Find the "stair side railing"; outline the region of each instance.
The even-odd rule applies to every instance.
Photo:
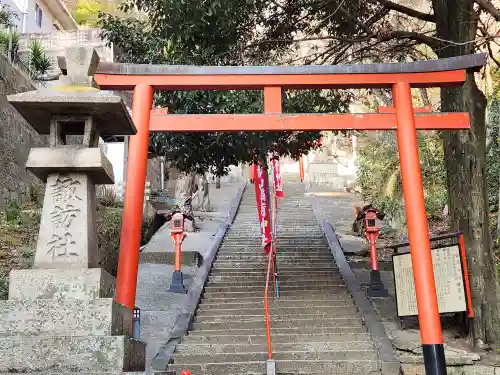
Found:
[[[272,210],[271,218],[272,234],[272,239],[271,248],[269,252],[264,300],[264,304],[266,325],[266,329],[268,352],[268,360],[272,360],[272,352],[271,331],[269,307],[269,283],[271,279],[271,272],[272,272],[274,295],[279,296],[278,281],[278,277],[276,259],[277,235],[277,203],[278,201],[276,193],[276,188],[274,184],[274,178],[267,178],[272,181],[272,188],[269,189],[269,200]],[[271,171],[272,176],[273,171]]]
[[[273,261],[273,251],[270,251],[268,257],[268,265],[267,269],[266,282],[264,300],[265,318],[266,324],[267,346],[268,356],[268,360],[272,360],[272,354],[271,331],[270,319],[269,306],[269,285],[271,270]]]

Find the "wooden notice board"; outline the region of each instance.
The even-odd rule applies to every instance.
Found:
[[[441,314],[461,312],[467,310],[462,263],[459,245],[453,245],[437,248],[432,250],[432,255],[436,289],[438,298],[439,310]],[[394,254],[393,260],[395,287],[398,317],[403,317],[414,316],[418,315],[413,272],[410,253]]]

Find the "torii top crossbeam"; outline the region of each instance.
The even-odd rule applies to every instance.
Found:
[[[260,89],[271,86],[279,86],[285,89],[321,89],[344,88],[391,88],[394,83],[407,82],[413,87],[431,87],[457,85],[465,80],[465,70],[478,69],[486,63],[486,54],[476,54],[445,59],[405,63],[367,64],[320,66],[250,66],[246,67],[232,66],[186,66],[101,63],[94,78],[102,90],[131,90],[138,84],[146,84],[161,90],[239,90]]]
[[[145,84],[159,90],[233,90],[264,89],[265,114],[173,115],[161,110],[152,110],[150,120],[150,130],[155,132],[216,131],[338,130],[343,129],[372,130],[388,130],[396,128],[396,113],[370,114],[281,114],[281,89],[386,88],[390,88],[396,83],[407,83],[412,87],[422,88],[431,87],[458,86],[465,81],[467,70],[477,70],[486,63],[485,53],[438,60],[404,63],[319,66],[251,66],[247,67],[225,66],[188,66],[100,63],[95,76],[96,82],[102,90],[130,90],[140,84]],[[469,127],[469,115],[465,113],[418,113],[416,117],[416,129],[464,129]]]

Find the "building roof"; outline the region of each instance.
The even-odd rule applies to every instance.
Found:
[[[65,31],[70,31],[78,29],[78,25],[76,21],[73,17],[63,1],[64,0],[40,0],[49,9]]]

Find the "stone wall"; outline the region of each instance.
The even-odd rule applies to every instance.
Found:
[[[25,169],[25,164],[27,160],[29,152],[32,147],[41,146],[46,144],[46,138],[40,136],[34,131],[8,102],[6,96],[12,94],[36,89],[27,77],[20,71],[11,65],[7,60],[5,56],[0,54],[0,150],[1,154],[0,159],[0,208],[4,206],[10,199],[18,199],[25,200],[29,195],[30,189],[36,184],[42,183],[30,172]]]

